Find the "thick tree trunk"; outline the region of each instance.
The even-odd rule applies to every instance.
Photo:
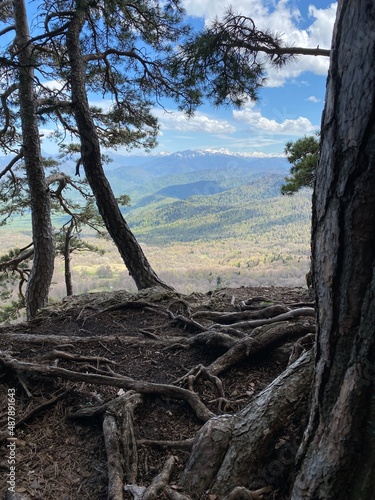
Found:
[[[160,286],[171,289],[157,277],[138,243],[121,213],[110,185],[106,177],[102,166],[100,146],[97,132],[92,117],[89,106],[85,84],[85,63],[80,48],[80,34],[85,21],[84,11],[77,1],[77,9],[71,21],[67,35],[67,48],[70,61],[70,80],[75,117],[81,140],[81,155],[86,177],[95,196],[98,208],[106,227],[138,288],[142,289],[154,286]]]
[[[318,329],[315,380],[310,418],[300,455],[300,470],[295,482],[292,494],[292,499],[375,499],[375,389],[374,385],[375,363],[375,105],[375,5],[373,0],[342,0],[339,4],[334,34],[330,72],[327,85],[326,104],[323,117],[321,141],[321,155],[318,168],[313,210],[313,276],[316,294]]]
[[[200,495],[209,490],[220,499],[227,495],[237,486],[252,488],[269,485],[279,486],[284,480],[294,462],[298,444],[287,439],[289,418],[301,419],[307,410],[307,397],[310,390],[313,373],[313,357],[311,351],[302,356],[240,412],[234,415],[224,415],[210,419],[199,432],[181,481],[182,487],[188,492]]]
[[[28,320],[33,318],[39,309],[47,304],[49,291],[54,267],[54,244],[50,214],[51,210],[51,204],[50,195],[43,168],[34,92],[34,63],[33,49],[31,44],[24,0],[16,0],[12,3],[14,7],[19,67],[19,100],[23,142],[24,160],[30,194],[30,203],[32,222],[32,228],[34,248],[34,256],[32,268],[29,278],[26,293],[26,308]]]

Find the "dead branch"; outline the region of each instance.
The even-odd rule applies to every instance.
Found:
[[[0,351],[0,362],[8,369],[31,374],[35,373],[52,377],[60,377],[77,382],[83,382],[96,385],[108,385],[138,392],[142,394],[148,394],[165,396],[177,400],[181,399],[189,404],[199,419],[205,422],[215,415],[206,407],[197,394],[182,388],[166,384],[161,384],[144,381],[139,381],[117,374],[114,376],[109,376],[94,374],[80,373],[62,368],[42,365],[35,363],[25,362],[12,358],[5,351]]]

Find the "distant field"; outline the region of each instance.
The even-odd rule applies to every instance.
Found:
[[[290,286],[304,286],[306,274],[310,264],[310,234],[309,225],[286,224],[282,228],[274,227],[260,235],[250,235],[240,238],[225,238],[213,240],[199,240],[192,242],[176,242],[160,245],[141,244],[151,264],[161,278],[182,293],[203,292],[225,286],[267,286],[271,285]],[[87,233],[86,238],[106,250],[104,255],[86,252],[73,254],[72,263],[74,286],[74,293],[78,294],[93,291],[122,289],[135,290],[135,286],[126,269],[114,245],[110,242],[98,239]],[[13,247],[21,247],[30,243],[30,231],[27,227],[27,220],[17,222],[12,228],[0,227],[0,255]],[[51,292],[51,299],[59,299],[65,296],[63,262],[61,258],[56,258],[54,281]]]

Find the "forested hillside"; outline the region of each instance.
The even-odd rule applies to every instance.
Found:
[[[223,152],[207,152],[188,151],[169,155],[127,156],[111,155],[111,161],[106,166],[108,177],[117,195],[128,194],[132,203],[123,209],[124,216],[161,278],[182,292],[203,291],[222,286],[275,285],[304,286],[306,273],[309,267],[310,240],[311,192],[306,190],[291,196],[281,196],[280,188],[290,166],[284,157],[260,157],[234,155]],[[72,254],[72,269],[75,293],[123,288],[134,289],[134,285],[112,243],[97,238],[87,227],[80,236],[105,251],[103,255],[85,252]],[[2,253],[13,246],[21,247],[28,244],[31,234],[29,217],[25,216],[0,229]],[[51,297],[60,298],[66,295],[62,259],[57,259]],[[66,162],[61,168],[67,175],[75,176],[75,162]],[[60,215],[54,217],[54,225],[57,229],[68,220]]]

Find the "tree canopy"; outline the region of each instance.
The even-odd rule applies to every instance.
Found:
[[[285,178],[285,183],[280,190],[283,195],[291,195],[298,191],[304,187],[313,188],[316,176],[316,171],[319,153],[319,141],[316,136],[306,136],[294,142],[291,141],[287,142],[284,150],[288,160],[292,165],[290,170],[291,176]]]
[[[223,20],[218,20],[201,33],[195,33],[187,24],[179,0],[163,2],[144,0],[134,3],[116,1],[104,2],[84,0],[54,2],[45,0],[27,10],[23,0],[1,2],[1,36],[4,42],[0,62],[3,73],[0,98],[2,102],[0,144],[5,153],[13,156],[0,175],[9,185],[5,188],[16,193],[17,177],[14,172],[19,161],[23,160],[26,168],[33,218],[34,261],[27,292],[29,302],[35,304],[28,310],[31,316],[46,303],[53,270],[53,242],[50,215],[50,190],[40,152],[40,127],[55,124],[54,137],[59,144],[75,140],[80,146],[76,149],[77,173],[83,167],[107,230],[115,242],[124,261],[139,288],[163,284],[154,272],[122,216],[102,166],[101,148],[134,147],[150,149],[157,143],[158,123],[151,109],[165,97],[174,99],[182,109],[191,114],[206,98],[218,105],[228,104],[239,106],[244,102],[244,95],[256,100],[258,88],[264,84],[264,60],[257,56],[264,53],[269,63],[280,66],[300,53],[311,53],[328,56],[329,52],[318,49],[302,50],[285,47],[277,35],[258,30],[251,18],[236,15],[229,11]],[[103,107],[90,105],[90,95],[102,95]],[[48,245],[42,234],[49,234]],[[50,263],[46,269],[43,260]]]

